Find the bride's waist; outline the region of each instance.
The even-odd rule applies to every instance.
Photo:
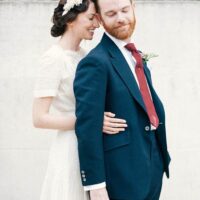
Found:
[[[64,130],[59,130],[56,135],[55,138],[56,141],[63,141],[60,143],[68,143],[73,141],[75,142],[77,141],[77,137],[74,130],[62,131]]]

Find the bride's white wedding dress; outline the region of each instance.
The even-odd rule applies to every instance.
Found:
[[[80,175],[78,154],[77,139],[74,130],[70,131],[59,131],[54,139],[49,152],[49,157],[47,170],[42,189],[40,200],[88,200],[88,194],[84,191],[81,183],[81,179]],[[40,69],[38,75],[36,79],[36,83],[34,93],[34,97],[43,97],[52,96],[54,97],[52,105],[61,115],[75,115],[75,99],[73,89],[73,82],[78,62],[87,54],[82,48],[77,52],[68,50],[64,50],[58,45],[54,45],[42,56]]]

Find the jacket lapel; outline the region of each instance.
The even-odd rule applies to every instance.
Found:
[[[144,110],[146,113],[146,109],[140,92],[136,81],[129,66],[121,52],[118,48],[110,38],[104,34],[102,41],[104,46],[108,51],[110,55],[111,61],[113,66],[116,70],[120,77],[121,78],[133,97],[139,104]]]

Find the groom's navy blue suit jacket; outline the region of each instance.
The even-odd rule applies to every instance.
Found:
[[[74,86],[74,91],[76,99],[76,115],[77,119],[75,129],[78,140],[78,146],[80,162],[80,167],[82,178],[82,182],[84,186],[106,182],[110,196],[124,197],[122,199],[131,199],[130,197],[134,195],[134,190],[145,190],[150,180],[151,175],[150,164],[150,142],[149,137],[150,131],[150,123],[145,106],[135,79],[125,59],[119,49],[109,37],[105,33],[101,41],[78,65],[75,77]],[[167,177],[169,177],[169,172],[168,167],[170,160],[167,147],[165,124],[165,112],[162,104],[152,85],[151,74],[145,63],[144,64],[145,73],[160,123],[158,128],[155,133],[160,149],[162,155],[164,167]],[[104,111],[114,112],[117,118],[121,118],[127,121],[128,127],[125,131],[114,135],[110,135],[102,133],[104,115]]]

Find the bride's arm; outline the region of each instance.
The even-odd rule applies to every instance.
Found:
[[[49,111],[53,98],[54,97],[44,97],[40,98],[35,98],[33,104],[33,110],[32,114],[33,124],[36,128],[50,129],[63,130],[67,131],[68,130],[74,130],[76,117],[72,115],[66,116],[61,116],[50,114]],[[104,112],[104,121],[102,129],[103,132],[109,134],[115,134],[121,132],[119,131],[124,131],[127,126],[126,121],[122,119],[114,118],[116,116],[112,113],[108,112]]]
[[[67,116],[62,116],[51,114],[49,112],[50,107],[52,103],[53,97],[43,97],[41,98],[35,98],[33,104],[33,109],[32,113],[33,125],[37,128],[51,129],[64,130],[74,130],[75,122],[76,119],[75,116],[71,115]]]

